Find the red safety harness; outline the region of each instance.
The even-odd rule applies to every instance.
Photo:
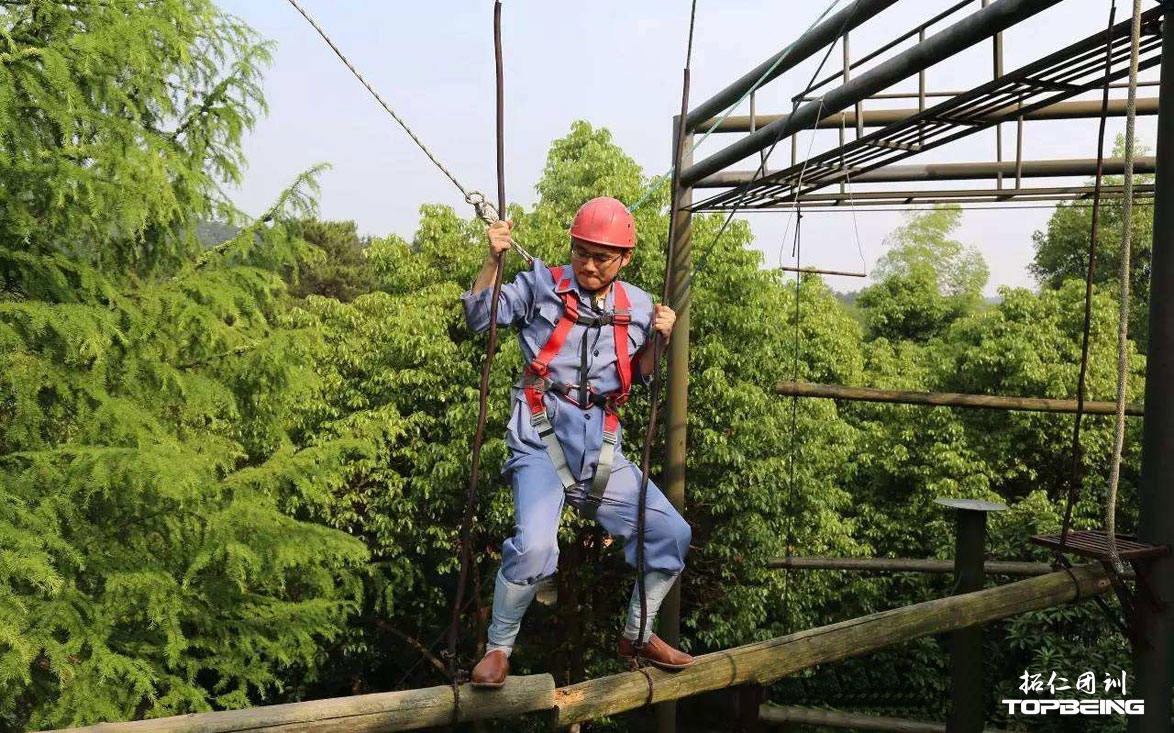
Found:
[[[614,283],[614,308],[612,313],[591,317],[580,314],[577,294],[572,290],[564,267],[551,267],[551,271],[564,307],[562,315],[546,343],[525,369],[522,384],[531,415],[531,423],[545,444],[557,474],[566,490],[579,483],[570,469],[561,445],[548,418],[543,397],[545,392],[552,392],[583,410],[599,404],[605,412],[603,441],[587,502],[581,512],[588,517],[594,517],[602,500],[610,476],[617,447],[620,423],[619,408],[628,401],[632,378],[632,366],[628,351],[628,328],[631,322],[630,303],[625,288],[617,279]],[[613,326],[617,368],[620,385],[617,391],[604,395],[600,394],[587,384],[586,372],[587,332],[583,333],[580,381],[577,385],[550,380],[550,364],[561,350],[572,327],[577,324],[600,328],[609,323]]]

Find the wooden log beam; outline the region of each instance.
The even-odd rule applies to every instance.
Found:
[[[759,714],[761,722],[771,725],[795,724],[839,728],[853,728],[894,733],[946,733],[948,727],[943,723],[929,722],[820,709],[815,709],[791,706],[761,705]],[[984,733],[1008,733],[1000,729],[984,729]]]
[[[772,560],[767,563],[767,568],[780,569],[851,570],[856,571],[894,572],[950,573],[954,572],[954,560],[902,558],[844,558],[822,557],[786,557]],[[1010,561],[985,561],[984,572],[991,575],[1024,576],[1029,577],[1045,575],[1054,571],[1049,565],[1042,563]]]
[[[776,393],[787,396],[840,399],[851,401],[858,401],[1023,411],[1063,413],[1075,413],[1077,404],[1075,400],[1047,398],[895,390],[802,382],[786,381],[776,385]],[[1115,414],[1116,406],[1114,402],[1102,401],[1084,401],[1084,414]],[[1145,410],[1141,404],[1126,405],[1126,415],[1142,416]]]
[[[183,733],[234,733],[249,731],[292,733],[296,731],[339,731],[347,733],[394,731],[447,726],[453,721],[453,690],[449,685],[429,688],[354,696],[220,712],[194,714],[121,723],[107,723],[68,730],[73,731],[132,733],[163,731]],[[510,676],[503,688],[492,690],[477,689],[467,684],[461,686],[458,721],[464,722],[516,716],[551,709],[554,704],[555,682],[550,674],[527,676]]]
[[[788,674],[929,635],[943,633],[1105,593],[1112,584],[1100,565],[1086,565],[969,594],[963,594],[874,614],[754,644],[701,656],[693,667],[674,674],[650,668],[618,674],[556,689],[551,675],[512,676],[500,690],[477,690],[468,685],[461,686],[458,721],[464,722],[516,716],[554,710],[554,723],[564,726],[717,689],[748,684],[766,684]],[[451,687],[444,686],[220,712],[195,714],[123,723],[109,723],[70,730],[127,733],[174,731],[185,733],[228,733],[259,731],[287,733],[324,730],[369,733],[445,726],[452,720],[454,703]]]
[[[700,656],[692,667],[673,674],[648,668],[582,682],[555,690],[558,725],[565,726],[661,702],[748,683],[765,684],[810,667],[864,654],[913,639],[977,625],[1023,613],[1105,593],[1111,588],[1111,582],[1100,566],[1086,565],[981,591],[940,599],[879,613],[720,652]]]

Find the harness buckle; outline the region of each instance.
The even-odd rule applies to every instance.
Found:
[[[521,382],[518,386],[524,389],[532,389],[540,393],[543,393],[549,390],[553,384],[552,380],[534,371],[527,370],[523,372]]]
[[[630,325],[631,321],[630,311],[626,308],[615,308],[611,316],[613,325],[625,326]]]
[[[603,405],[605,412],[609,412],[618,415],[619,410],[628,400],[630,396],[626,393],[621,394],[611,394],[607,396]]]

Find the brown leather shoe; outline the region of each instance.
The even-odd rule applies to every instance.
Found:
[[[652,634],[649,640],[641,648],[639,652],[639,658],[647,661],[659,668],[670,671],[681,670],[694,664],[694,658],[688,654],[673,648],[656,635]],[[634,661],[637,655],[633,641],[621,636],[619,647],[619,655]]]
[[[509,671],[509,659],[503,650],[491,650],[483,658],[475,667],[472,672],[471,682],[474,687],[487,688],[499,688],[503,686]]]

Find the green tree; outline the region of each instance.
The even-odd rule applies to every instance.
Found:
[[[351,221],[337,221],[327,222],[310,219],[298,222],[297,236],[318,249],[312,261],[307,263],[296,280],[290,283],[291,294],[297,297],[304,297],[310,294],[333,298],[345,302],[352,300],[358,295],[372,291],[374,284],[374,273],[365,252],[370,243],[369,239],[359,237],[355,223]]]
[[[887,252],[878,262],[874,274],[880,282],[861,291],[856,303],[862,310],[864,321],[873,335],[896,339],[909,338],[923,340],[939,334],[952,321],[977,307],[989,274],[988,268],[979,253],[951,236],[960,224],[962,213],[960,207],[943,205],[929,211],[910,214],[905,224],[886,238]]]
[[[241,137],[264,106],[258,83],[270,49],[246,25],[217,9],[212,0],[104,0],[97,2],[27,1],[0,4],[0,191],[0,241],[37,253],[60,252],[110,272],[167,270],[197,253],[196,222],[203,218],[231,218],[236,214],[220,187],[239,183],[242,167]]]
[[[1069,279],[1085,280],[1087,276],[1089,243],[1092,225],[1092,207],[1086,202],[1059,203],[1048,222],[1046,229],[1033,234],[1035,253],[1030,269],[1042,287],[1053,289],[1059,288]],[[1153,224],[1153,207],[1149,201],[1137,199],[1131,209],[1130,334],[1144,347],[1147,342]],[[1123,209],[1121,199],[1106,197],[1101,201],[1098,221],[1096,261],[1093,276],[1094,283],[1101,286],[1115,287],[1119,280],[1123,231]],[[1122,176],[1104,176],[1104,186],[1120,186],[1123,182]],[[1114,156],[1124,155],[1124,136],[1118,136],[1114,149]],[[1138,175],[1134,179],[1136,184],[1153,184],[1153,175]],[[1145,155],[1145,147],[1136,144],[1137,155]]]
[[[241,169],[240,137],[262,105],[256,82],[268,50],[249,29],[203,0],[57,2],[35,1],[0,4],[0,373],[0,728],[56,727],[244,706],[289,698],[318,673],[323,647],[339,636],[361,601],[360,571],[368,550],[357,540],[314,519],[351,455],[375,441],[359,433],[306,435],[294,420],[302,404],[315,402],[323,387],[312,357],[319,337],[290,303],[280,273],[295,273],[311,251],[292,231],[293,220],[310,216],[314,172],[302,175],[265,216],[210,250],[197,244],[197,221],[234,213],[218,186],[237,181]]]
[[[244,706],[285,696],[289,679],[316,673],[320,646],[339,634],[359,599],[358,570],[368,551],[351,536],[305,520],[333,479],[331,459],[350,450],[355,436],[321,437],[305,445],[294,436],[294,408],[319,392],[309,345],[314,341],[282,304],[285,285],[273,271],[256,266],[300,245],[287,235],[287,216],[278,208],[260,221],[180,274],[153,286],[125,287],[63,256],[0,248],[0,268],[8,295],[0,303],[0,462],[4,500],[0,507],[0,603],[5,619],[0,636],[0,717],[8,727],[54,727]]]

